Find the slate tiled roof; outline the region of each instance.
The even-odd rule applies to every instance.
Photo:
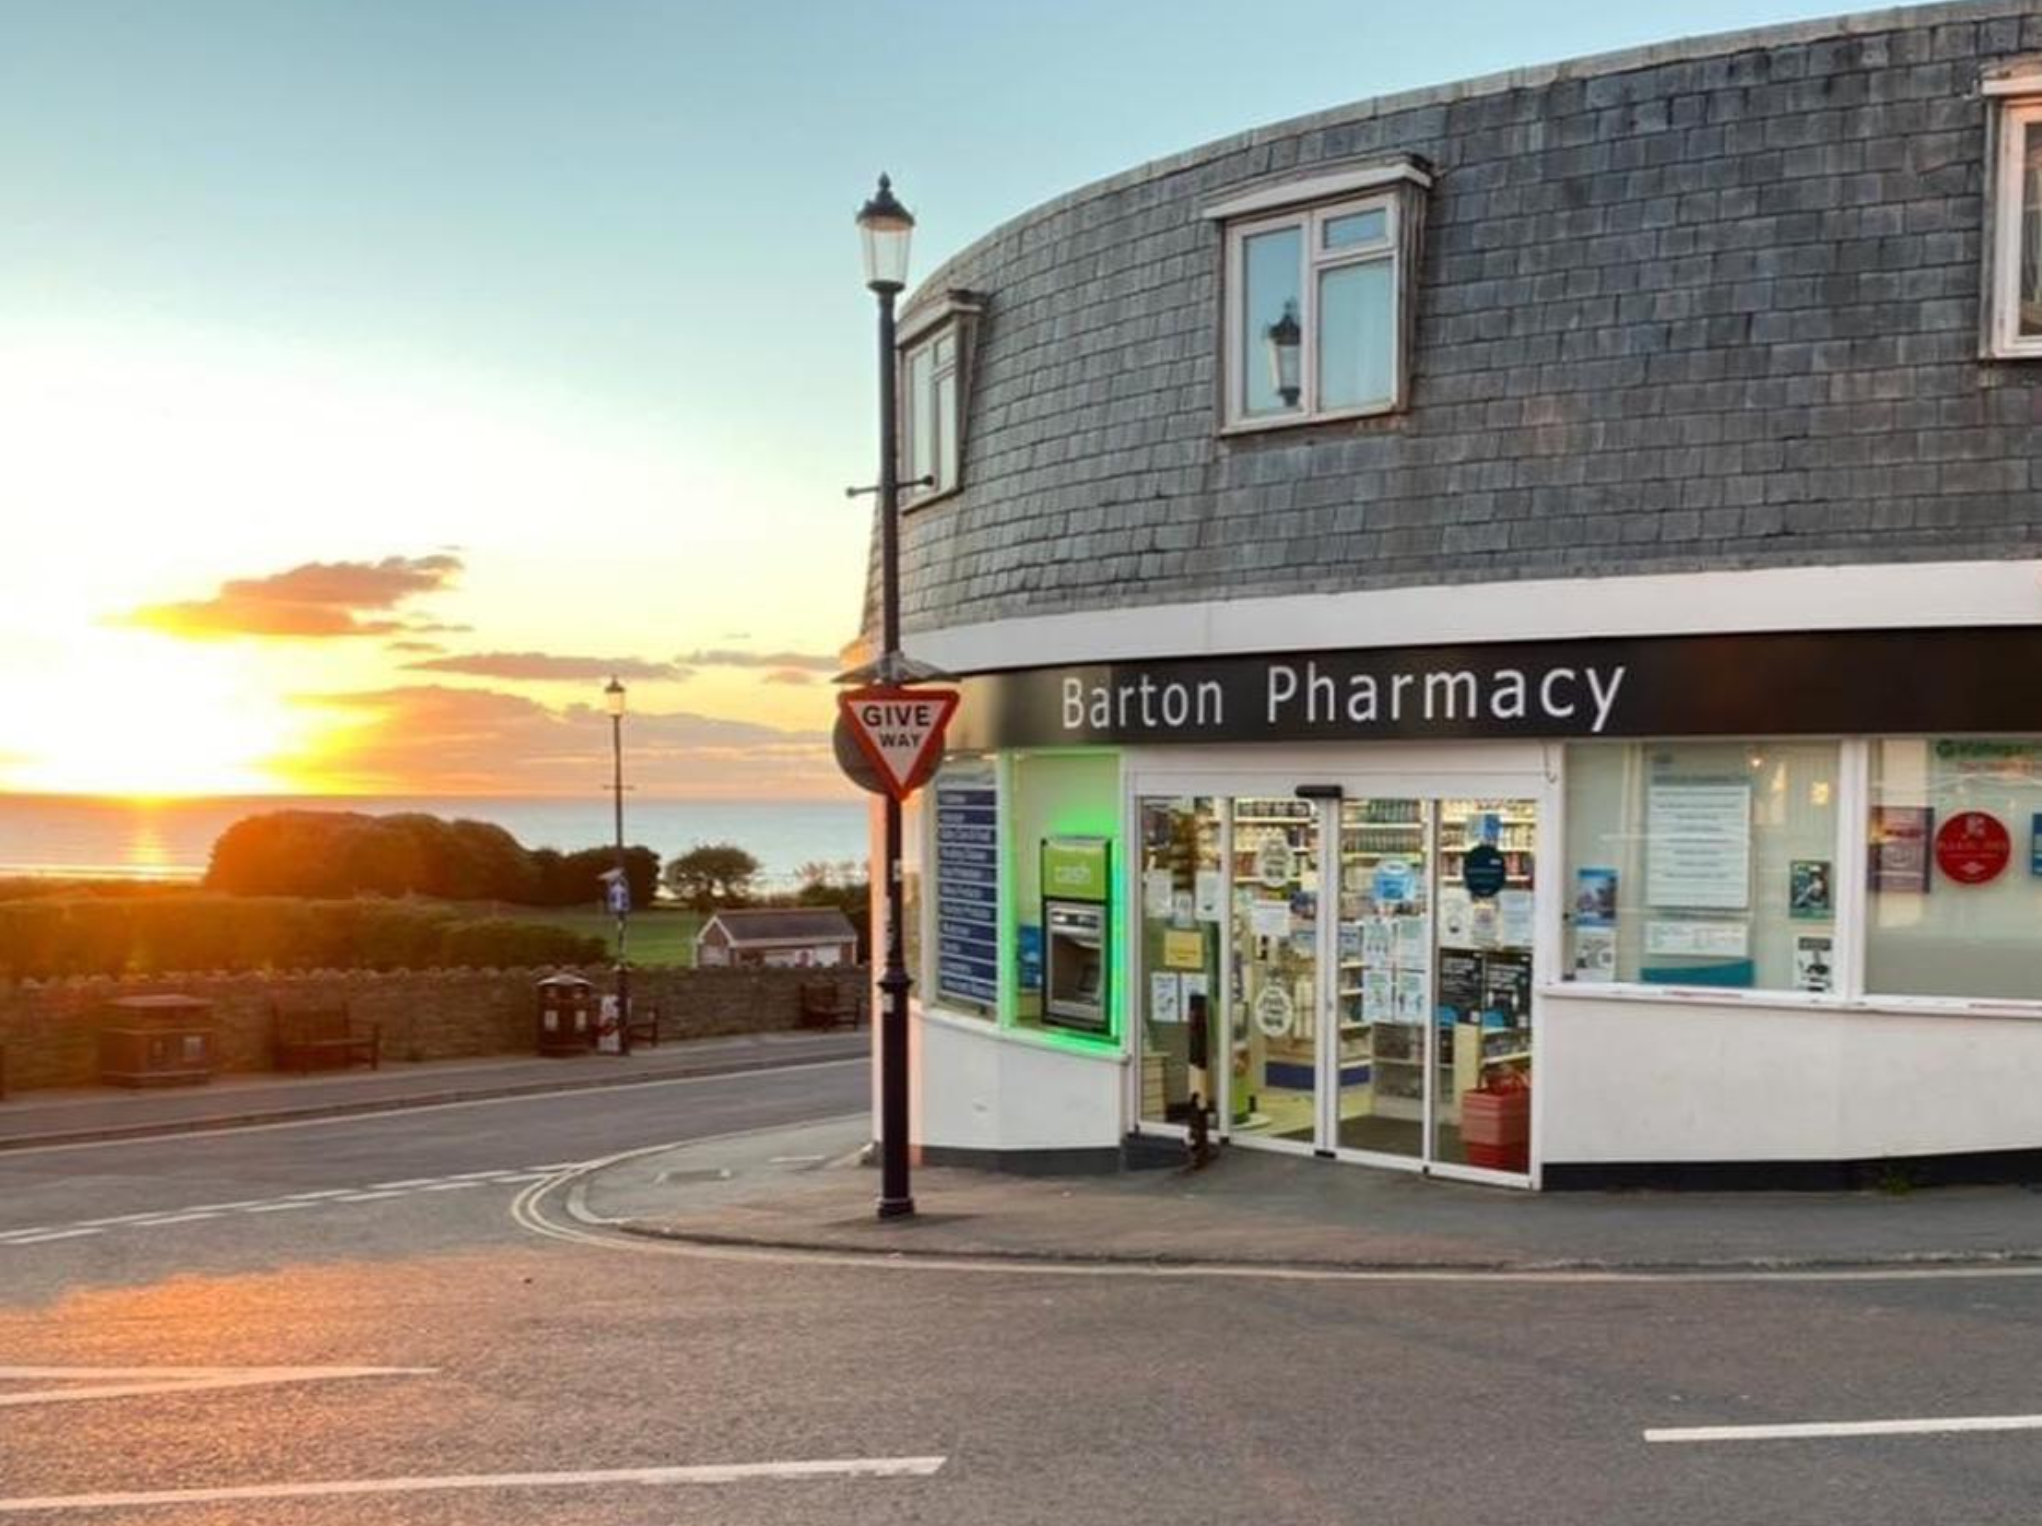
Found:
[[[2042,365],[1978,357],[1986,106],[1976,84],[1981,66],[2042,50],[2042,7],[2019,0],[1969,0],[1693,41],[1390,97],[1248,132],[1082,188],[996,229],[927,279],[915,303],[961,288],[981,298],[960,492],[904,516],[902,582],[906,629],[1137,604],[1495,579],[2028,555],[2042,548]],[[1201,211],[1224,194],[1314,166],[1394,154],[1418,155],[1437,172],[1424,220],[1409,411],[1389,418],[1223,439],[1217,432],[1221,232]]]

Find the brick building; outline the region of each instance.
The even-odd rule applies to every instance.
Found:
[[[2042,1156],[2042,610],[2042,9],[1975,0],[1713,37],[1407,93],[1243,133],[1084,187],[993,230],[921,284],[900,321],[904,476],[935,479],[905,503],[902,581],[909,653],[966,677],[950,758],[914,819],[916,1136],[930,1154],[1108,1161],[1129,1135],[1176,1134],[1195,1094],[1234,1143],[1532,1186],[1661,1179],[1819,1181],[1897,1159],[1926,1174],[2026,1171]]]

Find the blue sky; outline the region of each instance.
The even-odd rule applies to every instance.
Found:
[[[871,306],[859,283],[851,216],[883,167],[919,218],[918,273],[1013,213],[1091,179],[1241,128],[1392,90],[1666,38],[1830,13],[1832,6],[1734,0],[1661,7],[1436,0],[1426,6],[1043,3],[697,4],[635,0],[0,0],[0,401],[30,445],[0,453],[0,506],[39,528],[7,573],[25,595],[0,614],[1,683],[49,682],[62,649],[114,684],[163,633],[109,629],[126,608],[187,600],[313,562],[353,566],[455,550],[463,566],[428,608],[448,649],[663,659],[703,648],[827,653],[851,633],[865,521],[840,488],[872,474]],[[409,685],[378,642],[208,642],[209,704]],[[759,683],[756,668],[701,664],[646,696],[657,709],[803,733],[827,723],[828,692],[812,682]],[[22,721],[0,732],[0,781],[62,783],[65,765]],[[283,726],[235,741],[241,750],[309,745]],[[515,691],[558,713],[582,696],[544,684]]]

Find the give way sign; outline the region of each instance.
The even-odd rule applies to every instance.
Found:
[[[839,695],[840,712],[863,753],[872,763],[886,792],[903,800],[924,782],[942,756],[944,732],[960,698],[954,689],[873,686],[846,691]]]

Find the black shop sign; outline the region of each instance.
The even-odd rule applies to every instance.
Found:
[[[1600,639],[1131,661],[986,673],[968,679],[949,743],[954,750],[1035,746],[1514,738],[1818,735],[2031,731],[2042,729],[2042,629],[2019,627]]]

